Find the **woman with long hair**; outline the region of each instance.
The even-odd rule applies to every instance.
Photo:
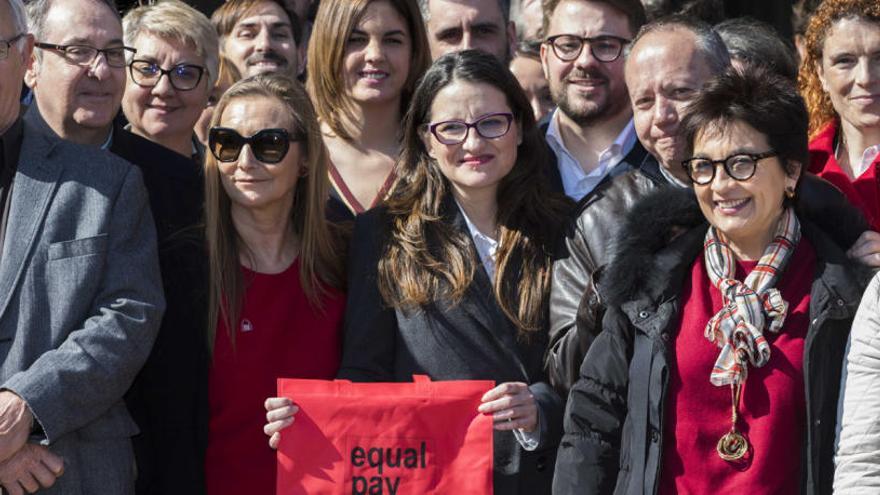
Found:
[[[500,493],[548,493],[552,477],[552,467],[564,402],[548,384],[542,363],[546,346],[550,271],[554,253],[571,206],[567,198],[550,192],[541,172],[547,155],[528,100],[511,73],[491,55],[471,50],[444,55],[424,74],[404,121],[403,151],[398,166],[399,181],[385,205],[357,217],[351,250],[345,336],[340,377],[358,381],[410,381],[414,373],[429,375],[433,380],[490,379],[500,384],[486,393],[478,412],[493,415],[495,427],[495,492]],[[286,398],[267,400],[269,444],[278,445],[278,432],[291,423],[296,407]]]
[[[275,459],[258,431],[261,423],[260,406],[266,396],[273,395],[277,377],[331,378],[336,375],[340,360],[342,319],[344,307],[343,251],[339,236],[324,218],[327,193],[327,158],[313,110],[306,92],[298,83],[280,75],[259,75],[236,83],[219,100],[212,119],[205,170],[206,230],[209,258],[209,343],[212,354],[208,388],[209,418],[206,472],[207,494],[274,493]]]
[[[333,217],[350,218],[378,204],[387,194],[395,178],[394,165],[400,152],[401,120],[417,81],[430,62],[428,46],[423,23],[415,0],[324,0],[320,4],[309,43],[307,69],[308,73],[307,88],[314,103],[321,126],[322,135],[329,152]]]
[[[799,88],[806,102],[810,117],[810,171],[835,184],[866,217],[875,231],[880,230],[880,171],[880,59],[880,4],[875,0],[825,0],[813,14],[806,30],[806,57],[802,62],[799,77]],[[880,251],[880,234],[871,239],[877,247],[873,252]]]

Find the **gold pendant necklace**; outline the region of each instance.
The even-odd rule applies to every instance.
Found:
[[[731,383],[732,408],[731,427],[729,431],[718,441],[716,449],[720,458],[728,462],[738,461],[744,457],[748,451],[750,447],[747,439],[737,431],[736,426],[738,415],[738,405],[742,388],[742,383]]]

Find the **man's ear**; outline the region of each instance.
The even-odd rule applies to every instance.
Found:
[[[26,46],[30,47],[22,51],[23,62],[26,67],[26,70],[24,76],[24,82],[32,91],[35,87],[38,73],[39,73],[40,63],[34,50],[33,49],[33,45],[34,41],[32,36],[28,35],[29,39]]]

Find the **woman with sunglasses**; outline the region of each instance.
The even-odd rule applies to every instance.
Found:
[[[691,157],[683,162],[694,190],[668,189],[647,197],[628,215],[618,238],[618,249],[600,284],[600,293],[607,307],[602,330],[590,348],[569,398],[553,493],[793,493],[831,494],[837,401],[844,352],[853,317],[866,282],[864,268],[848,258],[845,252],[867,226],[852,205],[838,202],[838,209],[810,210],[799,201],[801,188],[814,201],[833,201],[837,190],[812,178],[800,179],[807,160],[807,110],[792,82],[765,69],[728,70],[703,89],[679,127]]]
[[[209,20],[201,13],[181,1],[172,0],[133,9],[123,19],[125,45],[134,47],[137,51],[128,61],[128,80],[122,103],[122,108],[132,132],[168,148],[201,164],[203,149],[193,133],[195,125],[207,105],[218,74],[218,37]]]
[[[485,394],[479,412],[494,415],[495,493],[548,493],[564,402],[548,384],[542,363],[547,341],[548,299],[552,254],[571,203],[563,196],[549,192],[541,172],[547,153],[528,101],[513,75],[494,57],[479,51],[469,50],[440,57],[422,78],[404,122],[403,152],[398,163],[399,182],[384,206],[357,217],[351,251],[343,358],[339,376],[356,381],[411,381],[413,373],[429,375],[433,380],[486,379],[499,383]],[[283,397],[267,400],[269,445],[278,445],[278,432],[292,422],[296,407]]]
[[[326,154],[312,105],[300,84],[281,75],[260,75],[236,83],[225,93],[216,106],[209,133],[209,150],[205,168],[206,232],[209,256],[209,345],[212,352],[208,391],[209,412],[206,477],[208,495],[274,493],[275,463],[273,452],[265,447],[260,410],[264,398],[274,394],[277,377],[334,378],[339,366],[343,309],[343,244],[337,231],[324,219],[328,186]]]
[[[309,75],[306,84],[321,123],[321,131],[331,159],[330,172],[333,217],[350,218],[382,202],[395,179],[393,168],[400,152],[401,119],[416,83],[430,62],[427,40],[422,19],[415,0],[325,0],[320,3],[309,43],[307,71]]]

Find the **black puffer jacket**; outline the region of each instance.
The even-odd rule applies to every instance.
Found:
[[[708,226],[691,192],[664,188],[649,196],[632,210],[622,228],[618,251],[604,273],[599,290],[607,306],[601,333],[590,347],[568,401],[564,423],[565,433],[558,455],[554,484],[555,494],[656,494],[662,463],[662,415],[668,385],[671,339],[681,307],[680,294],[683,282],[701,251]],[[845,251],[864,230],[864,221],[852,207],[799,214],[803,234],[815,249],[817,260],[811,293],[810,324],[803,352],[807,408],[807,421],[802,458],[802,492],[808,494],[831,493],[836,411],[842,360],[852,320],[870,273],[848,261]]]

